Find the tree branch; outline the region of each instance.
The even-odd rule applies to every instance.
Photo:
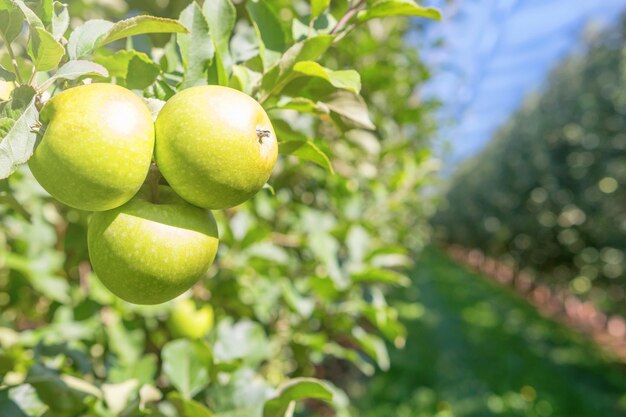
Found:
[[[356,13],[358,13],[360,8],[365,2],[365,0],[358,0],[355,4],[351,6],[343,17],[339,21],[335,27],[331,30],[330,34],[333,35],[337,33],[343,29]]]

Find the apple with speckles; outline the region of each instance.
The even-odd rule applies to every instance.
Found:
[[[32,173],[45,190],[58,200],[69,206],[83,210],[98,211],[113,209],[129,201],[139,189],[147,175],[152,159],[154,144],[154,125],[150,111],[142,100],[129,90],[113,84],[96,83],[70,88],[53,97],[41,110],[40,119],[45,130],[29,162]]]
[[[238,205],[249,199],[261,189],[269,178],[276,162],[278,150],[277,140],[269,118],[260,104],[249,96],[235,89],[219,86],[198,86],[181,91],[168,100],[158,115],[155,124],[156,139],[155,148],[155,158],[160,171],[174,191],[187,201],[197,206],[210,209],[222,209]]]
[[[199,208],[184,201],[169,187],[163,185],[153,188],[146,185],[141,188],[135,197],[125,204],[112,210],[93,213],[88,226],[88,251],[94,271],[103,284],[118,297],[135,304],[159,304],[174,298],[188,289],[204,275],[214,260],[219,242],[216,222],[210,211]]]

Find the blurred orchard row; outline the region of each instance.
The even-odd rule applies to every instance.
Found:
[[[444,205],[434,219],[437,239],[471,248],[477,248],[529,274],[550,287],[564,289],[594,304],[606,313],[626,314],[625,291],[626,255],[626,93],[624,89],[626,61],[626,19],[617,27],[598,36],[590,42],[585,53],[571,57],[552,72],[544,92],[530,98],[500,131],[486,149],[474,158],[466,162],[454,177]]]

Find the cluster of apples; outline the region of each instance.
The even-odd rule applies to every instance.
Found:
[[[222,86],[198,86],[181,91],[167,101],[154,121],[146,103],[131,91],[113,84],[96,83],[71,88],[53,97],[41,110],[40,117],[44,130],[29,162],[32,173],[45,190],[61,202],[77,209],[93,211],[88,227],[88,247],[91,263],[98,277],[109,290],[124,300],[139,304],[158,304],[174,298],[188,289],[207,271],[215,257],[219,241],[217,227],[210,210],[232,207],[250,199],[267,181],[277,160],[277,142],[270,120],[260,104],[242,92]],[[168,185],[162,185],[150,171],[160,173]]]

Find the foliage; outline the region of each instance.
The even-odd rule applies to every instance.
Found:
[[[438,166],[427,148],[433,129],[430,103],[421,103],[413,88],[429,76],[415,51],[408,51],[403,37],[410,25],[403,19],[379,20],[396,14],[438,17],[437,12],[408,1],[346,1],[280,2],[209,0],[201,3],[130,1],[126,2],[70,2],[69,13],[63,4],[46,0],[36,3],[5,0],[0,1],[0,30],[10,51],[0,58],[0,76],[11,93],[1,110],[0,172],[17,171],[0,185],[0,411],[9,416],[262,416],[293,415],[296,401],[301,409],[344,416],[353,414],[343,391],[320,377],[342,383],[338,370],[349,364],[365,374],[389,367],[385,339],[402,346],[406,332],[386,298],[387,288],[408,283],[403,271],[426,238],[426,215],[432,211],[432,201],[422,193]],[[37,184],[23,164],[36,142],[36,123],[20,121],[21,115],[36,113],[42,101],[68,87],[89,81],[112,82],[129,88],[145,98],[155,113],[178,89],[206,83],[232,86],[256,97],[268,110],[280,141],[281,158],[266,190],[244,205],[217,213],[221,243],[217,262],[206,277],[185,296],[199,305],[211,303],[216,325],[201,339],[173,338],[166,322],[180,300],[149,307],[123,303],[102,287],[87,262],[86,229],[89,213],[69,209],[52,200]],[[13,22],[26,18],[28,28],[17,29]],[[146,17],[145,12],[166,18]]]
[[[626,260],[623,249],[626,245],[626,213],[623,202],[626,197],[626,185],[624,119],[626,101],[623,91],[625,57],[623,53],[625,20],[620,26],[593,41],[584,55],[572,57],[553,72],[545,92],[527,102],[480,155],[466,163],[454,178],[447,196],[447,206],[436,215],[440,238],[467,246],[480,248],[491,255],[508,257],[522,267],[532,270],[551,285],[565,287],[582,297],[590,299],[607,311],[624,314]]]

